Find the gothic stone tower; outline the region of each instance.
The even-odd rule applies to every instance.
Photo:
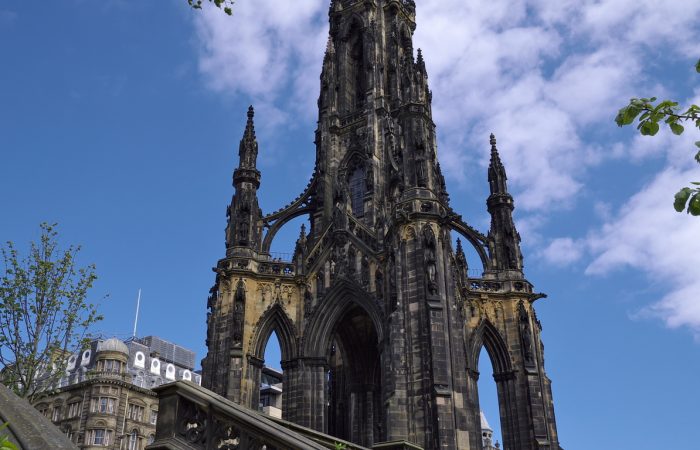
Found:
[[[265,346],[273,330],[280,341],[283,364],[283,418],[368,447],[381,442],[410,442],[426,449],[482,449],[477,381],[479,352],[485,347],[492,361],[499,400],[505,450],[559,449],[549,378],[545,375],[540,325],[532,305],[540,297],[523,275],[520,239],[512,218],[513,200],[507,189],[505,171],[492,135],[488,178],[491,194],[486,202],[493,221],[487,236],[470,227],[452,210],[438,160],[428,78],[420,49],[414,60],[415,3],[410,0],[333,0],[330,9],[330,34],[322,70],[314,173],[306,189],[286,207],[265,216],[256,201],[261,176],[255,165],[258,151],[251,107],[239,152],[240,163],[233,176],[235,195],[227,211],[226,256],[216,264],[216,281],[208,301],[208,353],[203,362],[203,384],[217,393],[257,410]],[[310,230],[302,228],[292,261],[279,261],[270,257],[270,246],[278,230],[288,221],[303,215],[309,216]],[[479,254],[481,277],[470,277],[461,241],[453,248],[451,233],[459,234]]]

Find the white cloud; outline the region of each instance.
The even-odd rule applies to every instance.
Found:
[[[237,2],[234,17],[228,17],[215,8],[204,8],[201,14],[194,15],[200,55],[199,68],[211,90],[225,94],[249,96],[266,118],[263,126],[270,127],[289,122],[289,118],[298,114],[308,117],[313,114],[319,84],[318,77],[327,36],[326,4],[312,0],[301,0],[293,2],[281,2],[273,0],[260,0],[253,2]],[[297,94],[288,97],[289,90]]]
[[[697,299],[700,291],[700,279],[696,270],[700,265],[700,243],[698,231],[698,219],[677,213],[672,208],[673,194],[681,187],[698,175],[698,171],[694,169],[682,171],[668,167],[657,175],[651,183],[634,196],[622,207],[618,216],[608,222],[599,230],[587,239],[587,244],[596,256],[586,269],[586,274],[603,275],[624,268],[632,268],[646,273],[650,279],[668,288],[668,293],[652,305],[644,308],[643,312],[662,318],[669,327],[689,326],[700,333],[700,304]]]
[[[553,265],[566,266],[578,261],[583,257],[585,247],[585,243],[577,241],[571,238],[556,238],[545,248],[541,251],[540,255],[549,263]]]

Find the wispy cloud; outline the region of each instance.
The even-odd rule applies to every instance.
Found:
[[[230,96],[241,94],[250,98],[267,118],[262,126],[273,127],[285,122],[289,125],[291,117],[301,114],[306,118],[316,115],[314,109],[319,87],[318,78],[327,36],[327,5],[314,0],[301,0],[293,2],[281,2],[273,0],[237,3],[234,17],[228,17],[215,8],[205,8],[202,14],[195,15],[195,21],[200,53],[199,68],[209,88],[219,93]]]

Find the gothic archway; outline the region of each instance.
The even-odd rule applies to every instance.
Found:
[[[368,447],[377,441],[380,433],[379,425],[381,421],[381,369],[378,336],[370,317],[360,306],[354,304],[347,309],[334,328],[331,343],[328,350],[328,372],[327,381],[328,403],[328,434]]]
[[[495,382],[497,391],[502,438],[505,449],[520,448],[518,435],[519,429],[519,418],[516,391],[516,377],[512,366],[510,354],[506,343],[498,329],[488,320],[482,320],[472,336],[467,354],[469,371],[471,376],[472,408],[471,413],[475,419],[475,423],[481,423],[477,420],[480,410],[477,382],[480,376],[489,376],[479,372],[479,356],[482,349],[486,350],[493,369],[493,378]],[[478,440],[482,439],[478,434]]]
[[[265,361],[264,357],[266,348],[272,334],[275,333],[279,343],[282,362],[288,361],[296,357],[297,351],[297,341],[293,323],[280,304],[276,303],[269,308],[260,319],[253,333],[250,347],[248,377],[251,381],[250,408],[257,409],[260,402],[260,390],[262,375],[262,371]],[[289,387],[288,374],[282,371],[282,412],[283,418],[289,413],[289,395],[290,389],[284,389],[284,386]]]
[[[381,398],[381,346],[383,335],[381,324],[381,312],[375,301],[352,282],[340,278],[316,310],[305,340],[305,353],[325,361],[326,373],[324,379],[324,399],[325,431],[334,436],[368,447],[381,440],[382,409]]]

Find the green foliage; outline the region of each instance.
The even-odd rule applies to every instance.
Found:
[[[80,247],[71,246],[64,250],[58,249],[56,224],[42,223],[39,242],[31,242],[27,257],[21,257],[14,244],[8,241],[1,249],[4,263],[4,272],[0,276],[0,347],[1,381],[16,392],[21,397],[31,399],[42,390],[53,388],[63,373],[68,355],[85,348],[92,338],[88,331],[89,327],[102,319],[95,305],[87,302],[87,295],[96,278],[94,265],[78,268],[75,259]]]
[[[228,16],[232,15],[232,7],[235,1],[231,0],[208,0],[208,1],[224,11]],[[204,0],[187,0],[189,5],[194,9],[201,9],[204,2]]]
[[[682,123],[693,125],[700,130],[700,107],[694,104],[683,110],[676,101],[666,100],[657,103],[657,97],[650,98],[633,98],[628,105],[620,109],[615,120],[620,127],[632,124],[638,120],[637,130],[644,136],[653,136],[657,134],[661,125],[666,124],[674,135],[680,135],[686,130]],[[679,212],[685,211],[694,216],[700,215],[700,187],[685,187],[676,194],[674,200],[674,208]],[[700,150],[695,154],[695,161],[700,164]],[[696,71],[700,74],[700,59],[695,66]],[[694,144],[700,149],[700,140]],[[700,186],[699,182],[691,182],[695,186]]]
[[[343,450],[347,449],[347,448],[346,444],[337,442],[334,442],[334,450]]]
[[[0,450],[19,450],[17,446],[9,440],[9,436],[5,435],[6,434],[1,434],[0,437]],[[0,431],[8,427],[9,423],[5,423],[0,426]]]

